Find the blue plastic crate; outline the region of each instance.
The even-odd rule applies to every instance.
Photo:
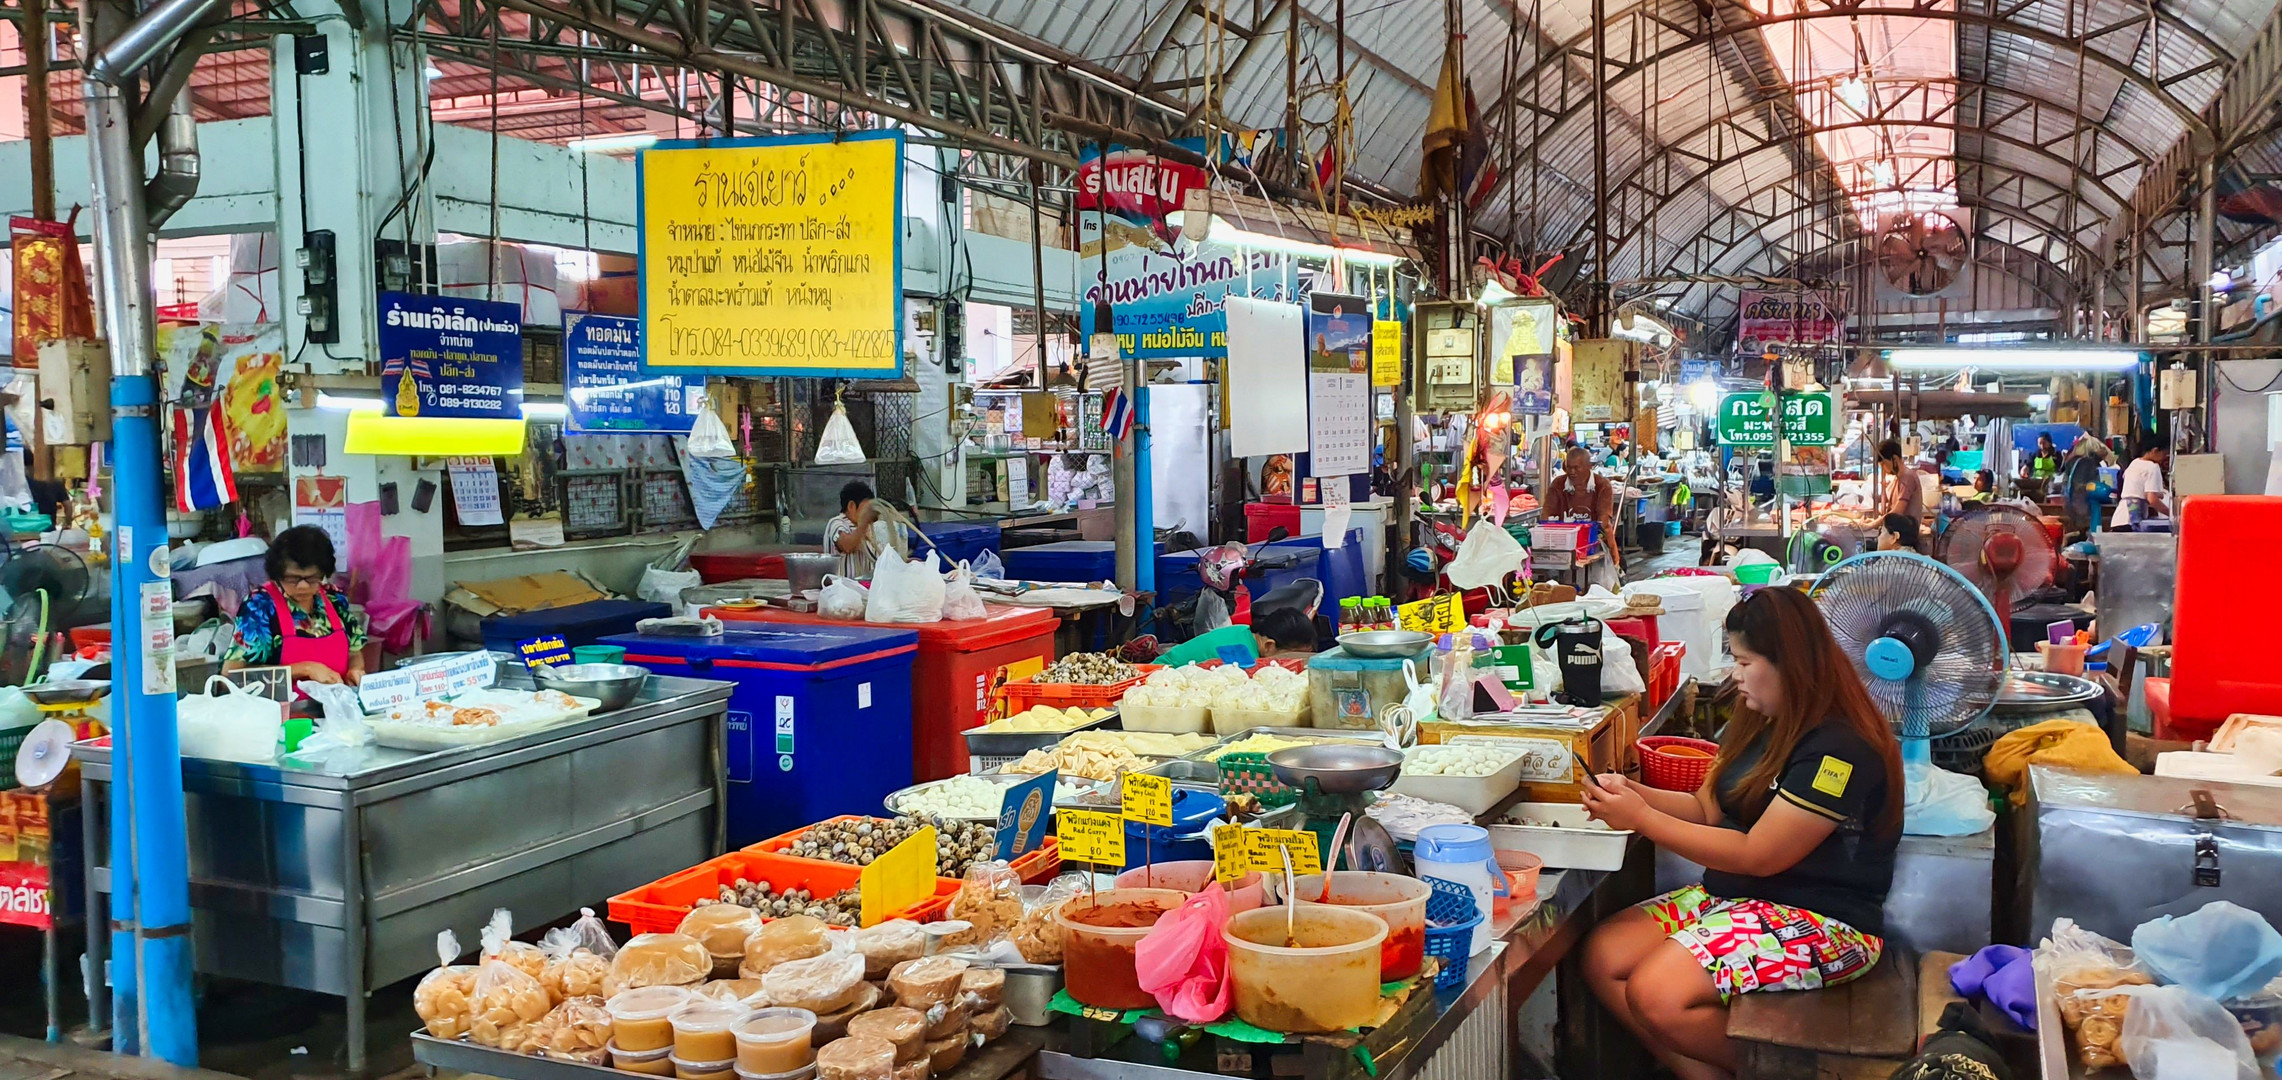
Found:
[[[1433,983],[1438,990],[1456,990],[1464,985],[1472,950],[1473,931],[1483,918],[1474,895],[1468,887],[1437,878],[1422,878],[1433,890],[1428,899],[1426,915],[1425,954],[1440,960],[1440,968]]]

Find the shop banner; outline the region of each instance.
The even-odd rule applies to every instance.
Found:
[[[387,416],[462,419],[521,420],[523,396],[522,314],[519,304],[399,293],[381,293],[379,309],[383,412]]]
[[[703,380],[651,372],[643,358],[640,319],[566,311],[563,324],[565,400],[570,431],[585,433],[656,433],[685,435],[690,431],[703,390]]]
[[[904,133],[890,131],[664,143],[638,156],[642,344],[650,371],[757,376],[896,378],[902,374],[903,303],[901,269]]]
[[[1827,391],[1812,393],[1786,393],[1783,398],[1785,437],[1793,447],[1827,447],[1836,445],[1844,421],[1836,394]],[[1716,423],[1717,442],[1734,447],[1772,447],[1775,443],[1774,426],[1768,415],[1767,391],[1740,391],[1722,396]]]
[[[42,863],[16,861],[0,863],[0,924],[45,929],[52,925],[53,915],[50,904],[50,867]]]
[[[285,396],[279,388],[284,358],[284,335],[282,323],[162,324],[156,328],[156,348],[165,372],[167,398],[186,408],[202,408],[218,396],[223,407],[222,419],[229,436],[228,459],[235,475],[286,472],[288,448]]]
[[[1737,343],[1737,355],[1757,355],[1767,346],[1784,343],[1803,344],[1835,343],[1841,340],[1844,323],[1845,295],[1844,290],[1799,290],[1779,292],[1744,290],[1741,295]]]
[[[1369,376],[1372,321],[1368,303],[1363,297],[1317,292],[1310,297],[1307,319],[1309,389],[1310,472],[1315,477],[1346,476],[1369,471],[1372,444]]]
[[[1372,386],[1379,388],[1394,388],[1401,386],[1403,370],[1403,324],[1399,321],[1377,321],[1373,323],[1372,340]]]
[[[1204,167],[1165,159],[1146,151],[1112,147],[1105,155],[1094,149],[1082,152],[1076,179],[1076,208],[1083,213],[1098,210],[1137,222],[1151,222],[1162,228],[1167,214],[1180,209],[1187,191],[1206,189],[1210,176]],[[1160,233],[1170,240],[1169,230]]]

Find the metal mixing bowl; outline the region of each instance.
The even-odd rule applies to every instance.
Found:
[[[1307,781],[1313,780],[1317,790],[1329,794],[1363,792],[1383,789],[1392,783],[1400,773],[1404,759],[1402,754],[1379,746],[1356,742],[1327,742],[1314,745],[1288,748],[1268,754],[1267,760],[1278,780],[1302,792],[1307,790]]]
[[[54,680],[21,688],[26,698],[39,705],[54,705],[90,702],[106,696],[111,692],[111,683],[107,680]]]
[[[602,703],[592,711],[599,713],[614,711],[633,703],[651,673],[644,667],[624,664],[589,663],[539,667],[532,670],[533,679],[541,688],[559,691],[573,696],[597,699]]]
[[[1376,630],[1351,632],[1340,635],[1337,640],[1340,646],[1349,656],[1368,659],[1404,659],[1414,657],[1433,641],[1433,636],[1425,632],[1408,630]]]

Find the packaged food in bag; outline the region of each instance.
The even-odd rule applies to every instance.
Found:
[[[971,865],[963,878],[960,889],[951,902],[946,918],[970,922],[974,928],[975,943],[985,944],[1011,936],[1024,915],[1021,879],[1006,862],[991,861]]]
[[[986,1012],[977,1013],[970,1021],[970,1031],[985,1040],[994,1040],[1004,1035],[1011,1025],[1011,1011],[1002,1006]]]
[[[836,1012],[818,1015],[811,1039],[813,1045],[821,1045],[842,1038],[846,1033],[847,1024],[856,1016],[869,1012],[886,1002],[887,996],[880,986],[870,982],[860,983],[852,1002]]]
[[[438,967],[420,980],[414,991],[415,1011],[430,1036],[442,1039],[460,1039],[467,1037],[472,1021],[470,1013],[478,968],[474,965],[461,965],[453,963],[461,953],[457,938],[449,929],[437,934]]]
[[[848,1021],[846,1031],[847,1037],[866,1037],[875,1038],[893,1045],[898,1063],[924,1058],[927,1022],[921,1013],[908,1007],[892,1006],[857,1015]]]
[[[1086,880],[1083,874],[1063,874],[1049,884],[1043,894],[1036,902],[1026,903],[1023,914],[1013,933],[1013,942],[1026,962],[1044,965],[1060,965],[1063,959],[1063,932],[1054,915],[1062,903],[1086,890]]]
[[[606,997],[614,997],[623,990],[656,985],[692,987],[708,979],[712,970],[712,959],[700,941],[682,934],[648,933],[637,935],[620,948],[611,963],[604,987]]]
[[[845,1037],[818,1048],[815,1060],[816,1080],[892,1080],[895,1061],[895,1048],[890,1044],[874,1038]]]
[[[538,946],[512,939],[512,915],[506,908],[494,909],[491,920],[481,937],[484,942],[482,960],[497,959],[538,980],[543,974],[546,964],[546,955]],[[498,932],[496,940],[491,933],[495,928]]]
[[[918,923],[904,918],[882,922],[871,927],[850,931],[847,935],[851,946],[866,959],[866,979],[882,980],[896,963],[921,957],[925,951],[925,935]]]
[[[763,987],[771,1005],[806,1009],[822,1017],[847,1007],[867,984],[863,980],[864,958],[851,951],[838,951],[802,959],[790,960],[770,968],[762,977]]]
[[[745,939],[743,960],[738,971],[739,977],[760,978],[776,967],[789,961],[809,959],[823,955],[832,948],[825,922],[812,916],[794,915],[767,921]]]
[[[511,931],[511,918],[501,909],[482,932],[483,958],[479,965],[471,998],[469,1040],[482,1045],[503,1048],[516,1046],[523,1035],[523,1028],[545,1016],[553,1006],[537,977],[506,958],[505,944]]]
[[[708,903],[699,905],[683,918],[675,932],[697,939],[705,948],[713,962],[712,978],[736,978],[740,964],[745,960],[745,944],[748,938],[764,926],[754,909],[731,903]]]
[[[952,1037],[966,1031],[968,1022],[974,1011],[971,1001],[962,995],[955,995],[949,1001],[929,1007],[924,1014],[927,1020],[925,1032],[926,1038],[931,1041]]]
[[[962,977],[959,989],[959,996],[972,999],[978,1011],[997,1007],[1002,1004],[1006,977],[1005,970],[998,968],[970,968]]]
[[[894,1080],[928,1080],[933,1074],[932,1063],[924,1053],[909,1062],[902,1062],[895,1065],[893,1075]]]
[[[2119,988],[2153,984],[2153,978],[2136,967],[2130,950],[2122,944],[2086,930],[2066,918],[2055,920],[2052,935],[2039,946],[2037,965],[2052,974],[2056,1008],[2068,1033],[2075,1039],[2079,1059],[2086,1068],[2098,1069],[2126,1063],[2117,1045],[2133,999]]]
[[[616,946],[602,922],[590,908],[581,908],[581,917],[570,926],[552,929],[541,937],[540,948],[547,960],[539,978],[553,1001],[559,1003],[571,998],[602,994]]]
[[[525,1029],[519,1050],[524,1053],[540,1055],[555,1059],[598,1065],[607,1064],[607,1049],[612,1033],[612,1019],[599,996],[578,996],[563,1001]]]
[[[936,955],[899,963],[893,968],[887,981],[898,1005],[918,1010],[924,1010],[947,1003],[956,995],[960,981],[969,966],[966,961],[949,955]]]
[[[958,1066],[964,1059],[969,1043],[967,1035],[963,1032],[953,1037],[928,1042],[927,1048],[933,1071],[937,1074],[947,1073]]]
[[[759,1006],[767,1004],[765,993],[760,980],[743,978],[710,981],[697,987],[695,993],[710,1000]]]

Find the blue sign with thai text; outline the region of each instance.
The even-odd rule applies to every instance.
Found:
[[[640,319],[578,312],[564,313],[564,383],[570,430],[579,433],[689,433],[703,388],[703,379],[654,373],[643,361]]]
[[[996,853],[999,860],[1011,861],[1040,847],[1048,831],[1059,770],[1050,770],[1040,775],[1008,787],[1004,793],[996,831]]]
[[[521,420],[523,401],[523,361],[521,311],[519,304],[399,293],[383,293],[379,298],[379,341],[384,415],[405,417]]]

